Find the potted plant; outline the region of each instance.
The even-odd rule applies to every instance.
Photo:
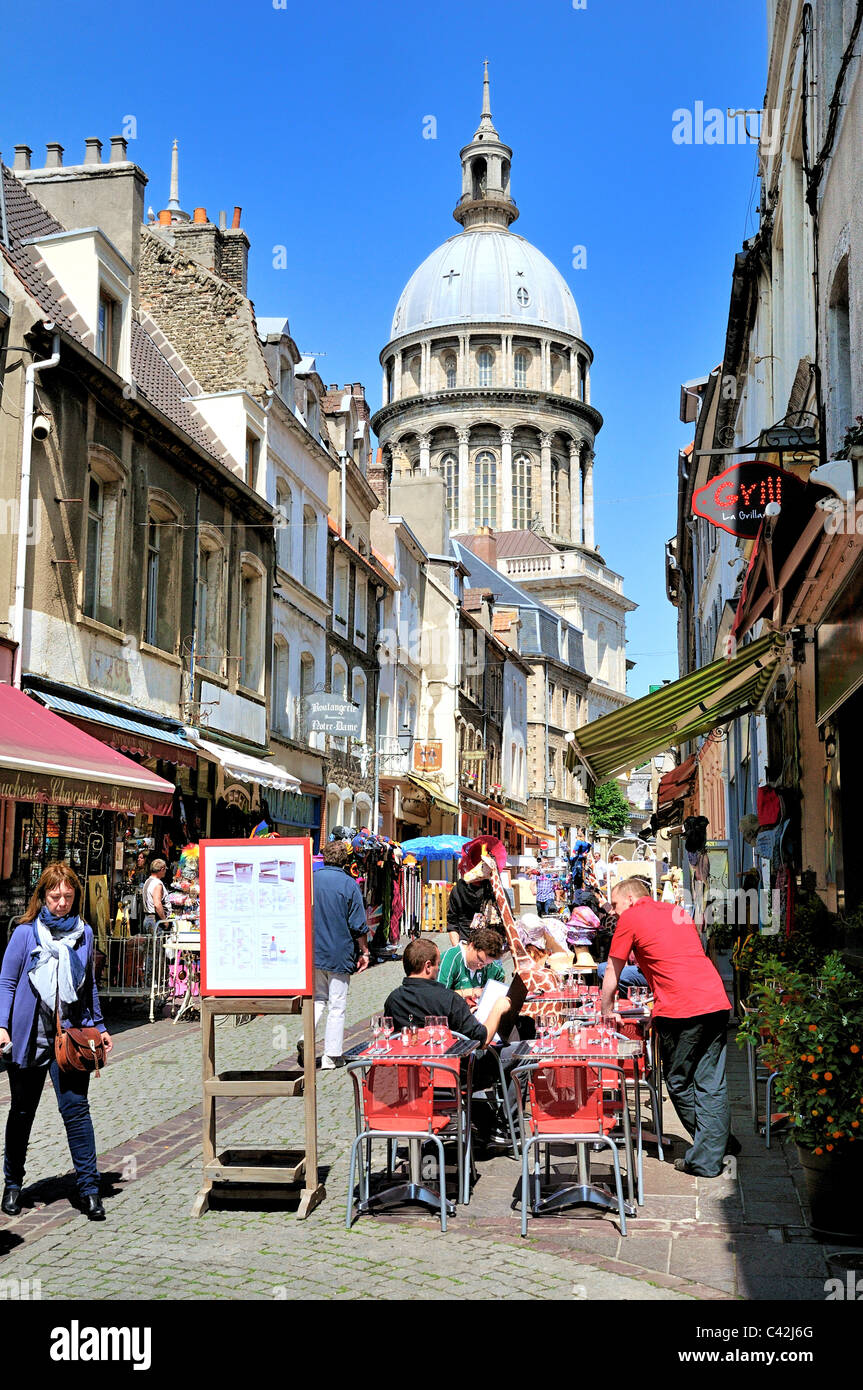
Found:
[[[767,1048],[771,1062],[779,1074],[777,1091],[792,1115],[794,1137],[806,1181],[812,1231],[820,1238],[839,1241],[863,1238],[863,1204],[858,1200],[863,1173],[863,985],[835,952],[825,958],[817,976],[804,973],[792,965],[774,958],[753,961],[750,966],[753,983],[749,999],[750,1010],[739,1029],[738,1040]]]
[[[855,423],[848,427],[845,433],[840,450],[836,453],[836,458],[853,460],[863,458],[863,416],[859,415],[855,418]]]

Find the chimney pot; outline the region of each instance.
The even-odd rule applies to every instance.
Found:
[[[195,208],[193,212],[193,222],[197,224],[203,224],[207,223],[207,214],[205,208]]]
[[[85,164],[100,164],[102,161],[102,143],[100,139],[96,137],[85,138]]]
[[[14,169],[30,170],[31,166],[32,148],[25,144],[19,144],[14,146],[15,155],[14,158]]]
[[[227,216],[226,211],[222,210],[219,213],[219,218],[218,225],[221,230],[227,230]]]
[[[241,212],[242,210],[240,206],[234,206],[232,221],[231,225],[232,229],[239,229],[241,224]]]
[[[480,527],[475,536],[471,548],[475,555],[492,569],[497,569],[497,540],[493,529],[489,527]]]
[[[161,226],[170,226],[172,222],[172,212],[168,209],[162,209],[158,215],[158,224]]]
[[[59,142],[46,142],[46,158],[45,167],[62,167],[63,161],[64,147]]]
[[[110,162],[126,162],[128,158],[127,149],[127,141],[125,137],[121,135],[110,136],[111,151],[110,152]]]

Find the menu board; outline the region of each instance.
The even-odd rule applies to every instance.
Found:
[[[203,840],[200,845],[201,994],[205,996],[271,996],[309,995],[313,992],[312,899],[311,841],[307,838],[278,838],[262,840]]]

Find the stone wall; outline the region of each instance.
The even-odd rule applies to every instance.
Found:
[[[244,389],[260,401],[272,384],[255,326],[252,304],[235,288],[202,266],[192,257],[166,244],[159,236],[145,227],[142,231],[140,270],[140,305],[160,326],[205,392]],[[223,250],[223,273],[226,246]]]

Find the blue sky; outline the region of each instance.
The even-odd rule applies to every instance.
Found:
[[[215,213],[239,203],[251,242],[249,291],[261,315],[287,315],[301,350],[316,352],[324,381],[364,381],[373,410],[380,404],[379,351],[386,341],[395,301],[413,270],[434,247],[458,230],[450,215],[460,191],[459,149],[477,128],[481,98],[482,58],[489,57],[493,115],[500,134],[513,148],[512,191],[522,214],[514,229],[538,246],[568,277],[593,351],[592,399],[606,420],[596,444],[597,538],[606,561],[624,575],[627,593],[641,605],[628,624],[632,694],[676,672],[675,613],[665,600],[663,544],[675,529],[676,456],[691,432],[677,420],[679,383],[710,370],[722,357],[733,256],[753,229],[757,197],[754,144],[677,145],[672,140],[672,113],[679,108],[760,108],[766,80],[765,0],[662,0],[589,0],[577,10],[571,0],[468,0],[459,6],[406,5],[398,0],[308,6],[297,0],[222,0],[137,6],[91,0],[79,6],[44,0],[39,9],[38,63],[14,58],[33,51],[33,13],[27,6],[4,7],[4,81],[0,149],[10,163],[14,143],[29,143],[41,164],[46,140],[64,143],[67,163],[82,159],[85,136],[110,137],[135,121],[130,153],[151,177],[146,200],[158,211],[167,201],[171,141],[180,140],[180,203]],[[586,269],[571,267],[576,245],[587,248]],[[436,118],[437,139],[423,139],[424,117]],[[284,246],[288,268],[274,269],[274,248]]]

